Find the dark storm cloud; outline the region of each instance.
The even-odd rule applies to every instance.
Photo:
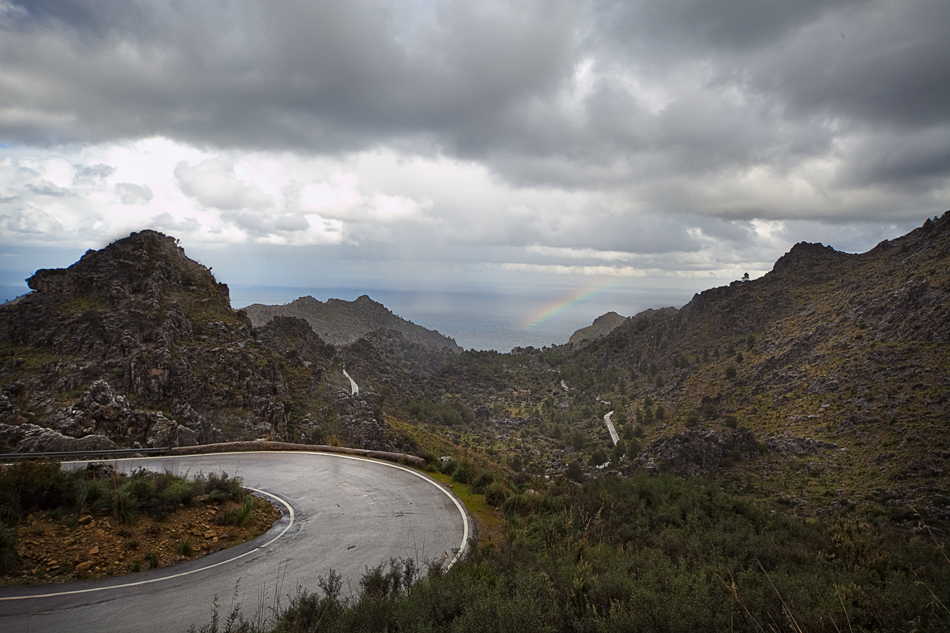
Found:
[[[161,135],[204,148],[287,150],[314,155],[332,155],[383,147],[407,154],[439,155],[477,162],[513,186],[613,192],[644,211],[733,218],[884,217],[889,212],[916,214],[945,188],[950,171],[950,71],[950,4],[943,0],[825,2],[742,0],[662,2],[506,2],[384,3],[371,1],[174,3],[67,1],[5,4],[0,17],[0,138],[24,144],[87,143]],[[185,193],[207,206],[231,210],[264,207],[267,196],[236,185],[225,166],[183,166],[176,174]],[[796,212],[784,191],[766,192],[761,182],[807,180],[816,194]],[[873,185],[887,191],[876,204],[833,202]],[[544,228],[523,224],[515,228],[541,240]],[[303,227],[296,218],[279,221],[289,230]],[[746,177],[761,172],[753,185]]]
[[[116,5],[113,12],[76,2],[64,12],[24,10],[29,18],[7,19],[3,57],[11,69],[6,73],[6,108],[28,104],[34,115],[2,126],[4,135],[23,142],[90,141],[161,133],[191,142],[247,148],[297,148],[316,151],[357,150],[396,138],[455,134],[459,139],[478,138],[491,122],[524,98],[533,98],[554,87],[565,71],[569,73],[573,9],[548,3],[528,8],[458,3],[438,9],[437,26],[405,40],[394,30],[395,12],[367,2],[232,4]]]

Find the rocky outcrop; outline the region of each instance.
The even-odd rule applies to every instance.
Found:
[[[721,435],[711,430],[691,430],[669,438],[661,438],[654,441],[629,469],[641,467],[652,473],[661,472],[673,473],[685,476],[710,476],[716,473],[727,459],[732,462],[743,459],[751,459],[759,454],[760,448],[752,433],[748,430],[741,427]]]
[[[83,393],[75,405],[55,409],[45,418],[43,426],[27,424],[17,426],[5,425],[0,440],[17,452],[34,452],[80,450],[99,450],[124,446],[174,447],[223,442],[224,436],[216,427],[186,404],[178,405],[174,412],[181,423],[167,417],[161,412],[135,409],[124,396],[118,395],[106,380],[97,380]]]
[[[570,344],[577,345],[604,337],[628,320],[615,312],[609,312],[598,317],[593,321],[592,325],[575,331],[569,339]]]
[[[55,430],[29,424],[16,426],[0,424],[0,442],[8,446],[15,446],[14,452],[22,453],[108,450],[118,448],[114,441],[103,435],[95,434],[89,435],[79,438],[64,435]]]
[[[339,422],[343,432],[351,445],[375,451],[394,451],[395,447],[385,429],[382,411],[376,406],[379,398],[376,394],[361,394],[357,396],[349,396],[341,397],[339,404]]]

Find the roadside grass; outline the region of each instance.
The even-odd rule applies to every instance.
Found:
[[[454,482],[450,474],[426,472],[427,475],[442,484],[450,488],[452,492],[465,506],[469,514],[477,524],[478,534],[477,548],[495,547],[504,541],[506,525],[504,518],[498,512],[486,499],[486,495],[473,492],[470,485]]]

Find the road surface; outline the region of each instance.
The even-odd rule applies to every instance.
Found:
[[[344,368],[343,373],[349,380],[351,385],[351,395],[359,395],[359,388],[357,384],[353,378],[347,373]]]
[[[283,516],[268,533],[250,542],[181,565],[114,578],[50,585],[0,588],[0,631],[74,631],[115,632],[182,631],[210,623],[213,602],[217,596],[223,621],[235,600],[241,603],[246,617],[252,617],[260,606],[286,605],[298,586],[318,592],[317,579],[334,569],[354,592],[365,569],[394,558],[415,559],[422,567],[425,560],[444,559],[448,565],[461,555],[469,535],[469,520],[458,500],[426,476],[398,465],[352,456],[318,453],[256,452],[123,460],[113,462],[125,472],[142,467],[184,475],[215,472],[243,477],[245,485],[277,500]]]
[[[604,420],[608,429],[609,433],[615,447],[619,441],[619,437],[617,432],[611,420],[611,417],[615,411],[611,411],[604,416]]]

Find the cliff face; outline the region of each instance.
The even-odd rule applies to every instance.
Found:
[[[364,295],[353,301],[330,299],[324,303],[310,296],[302,297],[286,305],[274,306],[254,304],[244,309],[254,326],[264,325],[276,316],[292,316],[306,320],[317,334],[330,344],[337,346],[350,345],[365,335],[383,328],[399,332],[406,341],[439,351],[445,349],[450,352],[457,353],[463,350],[453,339],[444,336],[437,331],[429,330],[397,316],[381,304]]]

